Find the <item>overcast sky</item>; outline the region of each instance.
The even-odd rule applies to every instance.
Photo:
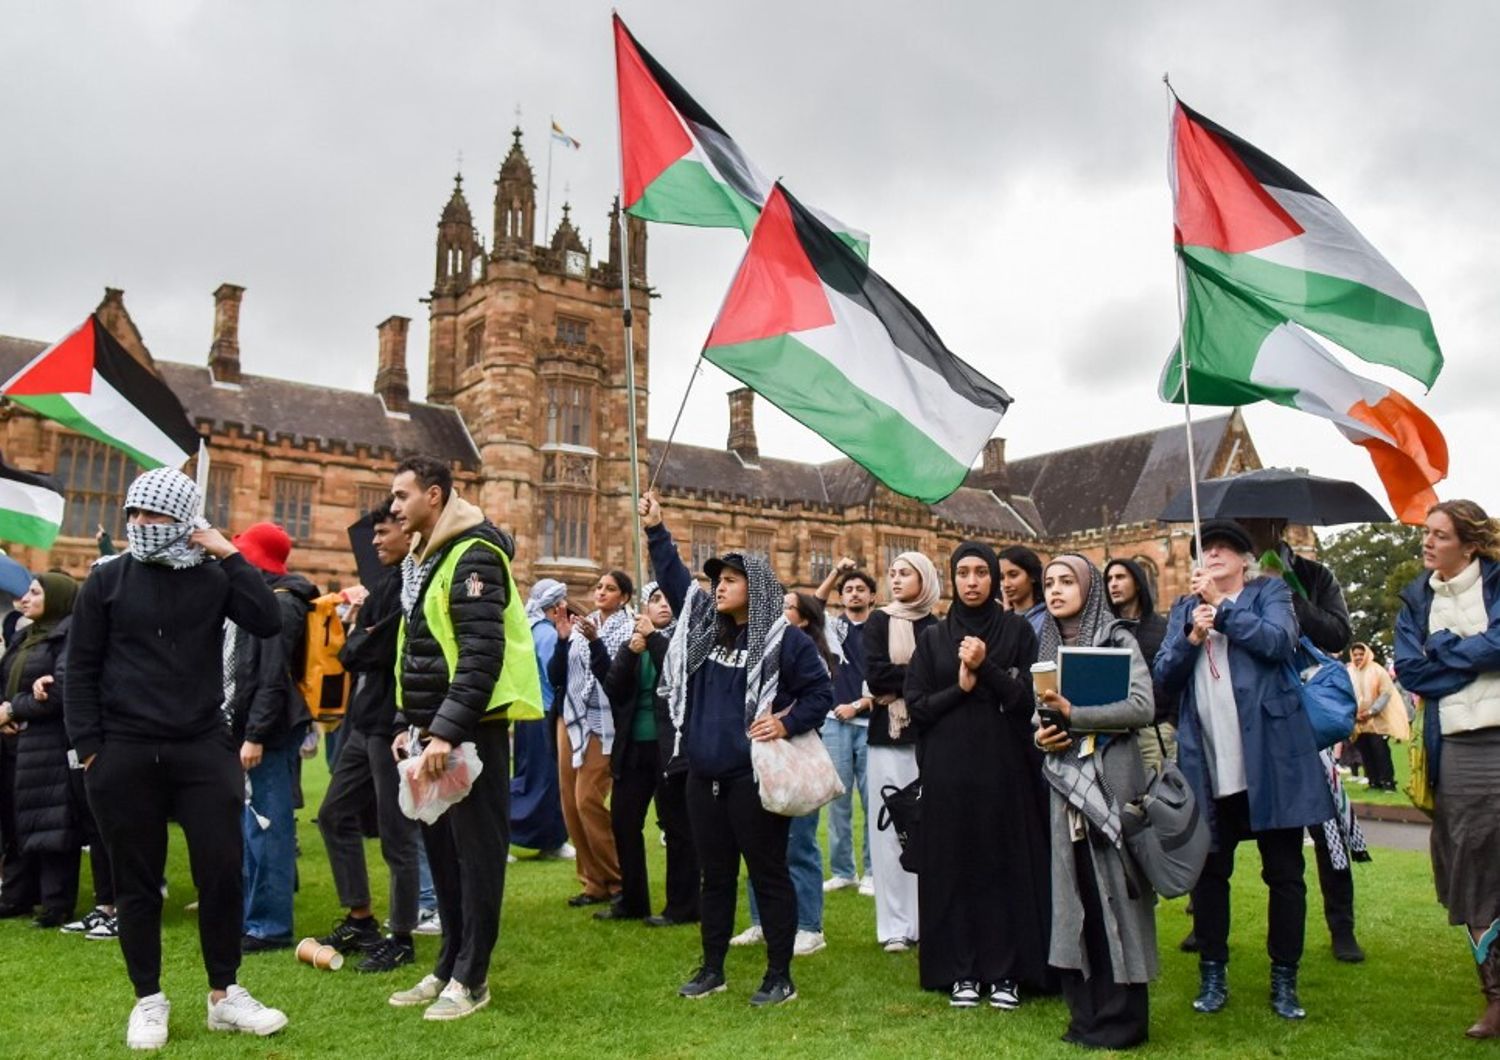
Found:
[[[1280,159],[1341,208],[1428,301],[1448,364],[1433,390],[1379,368],[1360,369],[1418,399],[1447,434],[1453,473],[1439,491],[1500,508],[1493,471],[1500,322],[1500,145],[1493,45],[1500,37],[1500,6],[1484,1],[1422,5],[1354,0],[1334,4],[764,2],[758,5],[623,2],[619,10],[640,40],[759,163],[803,198],[872,233],[872,265],[926,313],[951,348],[1010,391],[1016,401],[1000,428],[1015,457],[1180,421],[1181,409],[1158,402],[1154,384],[1176,333],[1163,71],[1188,103]],[[606,213],[618,179],[609,4],[577,2],[95,2],[0,0],[0,334],[57,339],[93,309],[106,285],[124,288],[131,313],[157,358],[203,363],[211,340],[213,289],[224,280],[247,287],[240,329],[245,371],[366,389],[374,378],[377,323],[393,313],[410,316],[413,394],[423,393],[435,226],[460,162],[480,233],[491,242],[493,180],[519,113],[541,198],[546,198],[549,116],[584,145],[552,155],[552,225],[566,196],[597,257],[606,256]],[[652,307],[650,432],[664,437],[745,241],[736,231],[651,226],[648,271],[661,297]],[[1356,479],[1384,498],[1367,457],[1324,421],[1260,405],[1246,411],[1263,462]],[[730,378],[708,365],[695,386],[680,439],[722,446]],[[834,457],[832,449],[761,402],[757,417],[760,447],[768,455]]]

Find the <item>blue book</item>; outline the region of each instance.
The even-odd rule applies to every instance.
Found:
[[[1127,648],[1101,647],[1064,647],[1058,652],[1058,679],[1060,694],[1075,707],[1098,706],[1118,702],[1127,698],[1129,694],[1132,652]]]

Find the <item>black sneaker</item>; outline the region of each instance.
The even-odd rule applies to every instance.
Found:
[[[76,934],[86,934],[99,925],[111,919],[109,915],[100,908],[95,907],[87,912],[81,919],[64,924],[60,930],[65,933]]]
[[[705,967],[700,967],[691,980],[679,988],[679,996],[690,999],[698,999],[727,990],[727,985],[723,972]]]
[[[342,953],[347,954],[369,949],[381,943],[384,939],[374,917],[357,918],[347,915],[343,920],[336,922],[328,935],[318,938],[319,944],[333,947]]]
[[[402,939],[393,936],[382,940],[366,951],[366,956],[356,966],[356,971],[364,973],[385,973],[414,962],[414,946],[410,938]]]
[[[242,938],[242,954],[247,954],[289,949],[293,946],[293,941],[290,937],[280,938],[266,938],[245,934]]]
[[[754,1007],[766,1007],[778,1005],[796,999],[797,995],[795,987],[789,976],[784,974],[768,973],[763,980],[759,990],[750,997],[750,1004]]]

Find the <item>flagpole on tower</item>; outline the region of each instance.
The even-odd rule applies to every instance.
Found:
[[[629,232],[629,217],[626,212],[624,169],[623,122],[618,130],[619,188],[618,202],[620,274],[622,305],[622,316],[628,408],[627,421],[629,436],[630,474],[632,509],[631,518],[635,584],[640,587],[645,585],[643,552],[640,520],[636,515],[641,499],[635,359],[633,340],[633,310],[631,292],[631,266]],[[619,84],[616,76],[617,115],[619,111]],[[549,133],[549,159],[551,138]]]
[[[544,203],[544,217],[543,240],[548,241],[551,235],[550,222],[550,199],[552,187],[552,166],[555,137],[553,130],[556,126],[555,119],[549,115],[548,146],[546,189]]]
[[[1199,506],[1198,485],[1189,385],[1189,364],[1185,341],[1185,303],[1184,294],[1185,274],[1181,259],[1181,252],[1174,244],[1174,285],[1177,299],[1179,372],[1185,421],[1185,434],[1196,563],[1202,564],[1202,530]],[[1162,79],[1168,93],[1169,111],[1169,184],[1173,192],[1174,213],[1176,200],[1176,172],[1170,161],[1175,157],[1174,125],[1178,98],[1170,83],[1169,73],[1164,73]]]

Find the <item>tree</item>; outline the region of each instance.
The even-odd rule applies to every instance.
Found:
[[[1421,553],[1423,528],[1394,523],[1370,523],[1335,534],[1320,544],[1319,558],[1336,576],[1343,590],[1350,614],[1354,641],[1371,644],[1388,661],[1392,649],[1394,621],[1400,607],[1399,591],[1422,572]]]

